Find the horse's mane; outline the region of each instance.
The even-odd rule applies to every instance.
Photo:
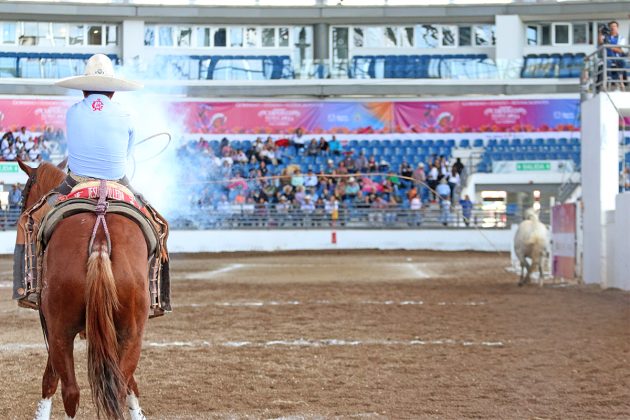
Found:
[[[65,172],[52,163],[44,162],[39,165],[29,177],[29,179],[26,184],[22,193],[22,213],[26,208],[28,198],[32,188],[37,185],[38,189],[42,195],[59,186],[66,176]]]

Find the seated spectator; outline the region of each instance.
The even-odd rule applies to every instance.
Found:
[[[310,195],[305,195],[302,203],[300,209],[304,212],[308,214],[312,214],[315,210],[315,206]]]
[[[329,145],[324,138],[325,137],[320,137],[318,144],[320,150],[320,154],[324,156],[328,155],[329,151]]]
[[[306,149],[306,155],[311,156],[316,156],[320,153],[320,148],[315,138],[313,138],[309,143]]]
[[[373,172],[378,172],[378,165],[377,163],[374,155],[373,155],[369,158],[367,167],[368,171],[368,172],[375,173]]]
[[[362,173],[367,171],[368,169],[368,160],[363,150],[361,150],[358,157],[356,158],[354,163],[354,167],[357,173]]]
[[[377,182],[375,182],[372,178],[368,177],[364,177],[362,180],[362,186],[363,184],[362,190],[364,193],[371,194],[381,194],[383,190],[383,189],[382,185]]]
[[[400,165],[400,169],[399,173],[401,176],[401,185],[406,188],[407,188],[413,184],[413,170],[408,162],[404,162]]]
[[[338,141],[334,135],[333,134],[332,138],[328,144],[329,146],[329,152],[334,155],[341,155],[342,151],[342,147],[340,142]]]
[[[360,191],[360,186],[359,184],[354,177],[350,177],[347,184],[346,184],[344,193],[343,198],[345,200],[354,200],[357,195]]]
[[[8,161],[12,161],[16,160],[17,156],[15,145],[11,145],[10,147],[3,152],[3,156],[4,160]]]
[[[4,134],[0,140],[0,155],[4,154],[5,150],[6,150],[13,144],[14,140],[13,135],[11,131],[9,131]]]
[[[310,166],[309,168],[304,181],[304,186],[308,188],[313,188],[317,186],[318,184],[318,178],[313,172],[313,170]]]
[[[307,141],[306,137],[304,135],[303,131],[301,127],[298,127],[295,131],[294,135],[292,136],[290,140],[291,144],[295,149],[296,154],[298,154],[300,150],[304,148]]]
[[[324,168],[324,173],[328,175],[333,174],[335,171],[334,161],[332,159],[328,159],[326,165],[325,170]]]
[[[294,187],[303,186],[305,181],[304,177],[299,169],[296,169],[291,178],[291,185]]]
[[[235,152],[232,158],[234,162],[243,163],[247,163],[249,159],[248,158],[242,149],[241,149],[233,151]]]
[[[352,152],[350,151],[345,153],[346,156],[342,162],[348,173],[354,173],[356,172],[355,165],[355,161],[352,157]]]
[[[224,214],[228,214],[231,213],[232,208],[227,196],[226,195],[222,195],[220,201],[216,204],[216,208],[217,212]]]
[[[296,201],[300,206],[304,201],[304,199],[307,194],[306,194],[304,186],[299,186],[295,188],[294,201]]]
[[[378,171],[380,172],[384,172],[388,171],[390,167],[389,162],[388,163],[385,159],[381,159],[381,160],[378,165]]]
[[[259,176],[264,177],[266,177],[268,173],[268,167],[266,161],[265,162],[264,160],[259,163],[258,172],[259,170]]]
[[[344,161],[340,161],[338,166],[336,170],[336,173],[339,175],[347,175],[348,173],[348,171],[346,167],[345,168],[345,163]]]

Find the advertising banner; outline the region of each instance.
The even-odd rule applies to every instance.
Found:
[[[489,100],[467,101],[403,102],[395,102],[394,131],[399,132],[429,132],[446,133],[469,132],[535,132],[558,131],[578,131],[580,126],[579,121],[579,101],[571,99],[543,99],[539,100]]]
[[[553,206],[552,211],[552,273],[554,277],[559,277],[567,279],[574,279],[576,268],[576,205],[572,203]]]
[[[164,113],[182,132],[202,134],[291,134],[300,126],[306,134],[368,134],[405,133],[481,133],[579,131],[579,101],[574,99],[507,100],[449,101],[364,101],[220,102],[208,102],[185,100],[158,100],[151,97],[140,96],[131,98],[125,105],[130,106],[141,117],[144,103],[161,104]],[[0,99],[0,126],[5,130],[15,130],[22,125],[35,132],[43,131],[44,127],[64,128],[66,110],[78,98],[60,98],[56,99]]]
[[[535,172],[558,173],[572,173],[574,170],[574,165],[573,161],[567,160],[551,160],[547,161],[492,161],[492,173],[528,173]]]
[[[300,126],[305,133],[313,134],[328,133],[385,133],[390,131],[394,104],[390,102],[184,102],[171,105],[174,112],[184,113],[184,119],[187,130],[194,133],[253,134],[291,134]]]
[[[10,130],[17,131],[20,127],[25,126],[28,130],[38,132],[43,131],[45,127],[64,128],[67,109],[76,100],[68,99],[0,99],[0,126],[3,132]]]

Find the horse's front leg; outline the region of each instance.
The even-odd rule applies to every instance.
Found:
[[[50,357],[48,357],[46,368],[42,380],[42,398],[39,402],[35,416],[35,420],[46,420],[50,419],[52,404],[52,397],[56,392],[59,381],[59,376],[57,375],[52,367]]]

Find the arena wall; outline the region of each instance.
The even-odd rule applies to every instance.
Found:
[[[273,231],[263,230],[222,230],[202,231],[184,230],[171,232],[168,243],[170,252],[177,253],[260,251],[359,249],[396,249],[456,251],[465,250],[510,252],[513,233],[508,229],[489,229],[479,230],[472,228],[466,229],[387,230],[277,230]],[[12,254],[14,249],[15,231],[0,232],[0,254]]]

